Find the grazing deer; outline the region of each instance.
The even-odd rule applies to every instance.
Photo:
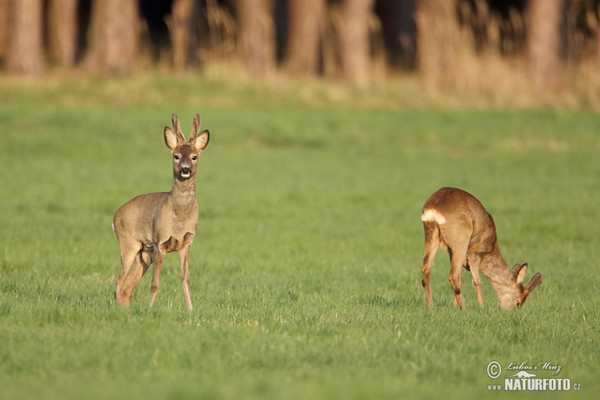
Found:
[[[495,225],[492,217],[474,196],[460,189],[445,187],[440,189],[428,198],[424,204],[421,219],[424,225],[425,237],[425,249],[422,266],[422,283],[425,290],[428,304],[432,308],[433,302],[430,287],[430,270],[436,252],[440,244],[449,251],[451,262],[449,280],[454,293],[454,306],[464,307],[461,291],[461,266],[471,271],[473,284],[479,305],[482,306],[480,272],[489,280],[503,309],[509,309],[522,306],[533,289],[542,283],[541,274],[537,272],[525,287],[521,284],[526,274],[527,264],[516,264],[510,271],[500,252],[497,242]]]
[[[159,287],[159,276],[165,253],[178,251],[184,295],[188,311],[193,310],[189,290],[189,275],[188,258],[191,244],[196,230],[198,218],[198,206],[195,193],[196,185],[195,179],[199,154],[209,143],[209,130],[199,133],[201,122],[199,114],[195,116],[190,137],[187,142],[182,132],[177,116],[172,114],[172,128],[164,127],[164,139],[167,146],[171,151],[173,162],[173,182],[171,192],[161,193],[153,193],[137,196],[125,204],[116,212],[113,222],[113,227],[119,242],[121,258],[120,267],[116,280],[115,299],[120,304],[129,306],[134,288],[152,263],[153,273],[148,306],[152,306]]]

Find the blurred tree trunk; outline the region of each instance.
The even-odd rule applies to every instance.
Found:
[[[192,23],[192,19],[194,12],[195,0],[175,0],[172,5],[172,15],[167,23],[170,32],[173,56],[173,65],[175,69],[180,70],[185,68],[193,50],[191,45]]]
[[[254,75],[264,76],[274,68],[275,59],[274,30],[272,14],[272,4],[271,0],[237,0],[237,9],[239,26],[238,35],[238,39],[241,45],[242,58],[248,71]]]
[[[340,19],[337,27],[339,35],[340,57],[340,67],[342,75],[346,78],[358,83],[364,83],[369,79],[370,65],[369,26],[369,19],[371,18],[373,11],[374,0],[344,0],[340,7]]]
[[[0,59],[4,59],[6,52],[8,28],[8,8],[9,2],[5,0],[0,0]]]
[[[417,59],[419,71],[426,83],[436,85],[451,83],[454,78],[453,59],[456,55],[456,49],[459,39],[459,30],[456,18],[456,0],[419,0],[417,6],[415,14],[415,20],[417,27]]]
[[[535,85],[547,87],[555,87],[559,82],[560,62],[559,58],[560,40],[560,29],[561,13],[563,6],[563,0],[529,0],[527,11],[527,35],[529,68],[531,77]]]
[[[288,37],[285,56],[285,63],[289,71],[295,74],[302,75],[308,75],[313,74],[317,71],[319,59],[319,47],[325,21],[325,0],[290,0],[289,5],[289,20]]]
[[[51,60],[61,66],[71,66],[75,63],[76,46],[77,42],[78,18],[77,12],[78,0],[50,0],[48,3],[48,23],[49,55]]]
[[[110,72],[129,72],[133,70],[138,43],[138,21],[139,17],[138,0],[94,0],[92,4],[91,19],[89,34],[89,45],[86,63],[87,68],[93,71],[105,73]]]
[[[8,70],[12,72],[33,75],[40,74],[44,68],[43,61],[42,38],[42,0],[9,0],[8,11],[8,37],[6,61],[6,66]]]

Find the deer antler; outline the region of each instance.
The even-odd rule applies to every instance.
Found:
[[[196,113],[193,123],[192,129],[189,140],[187,141],[191,142],[195,139],[200,130],[201,126],[201,119],[199,113]]]
[[[172,125],[173,129],[177,135],[178,136],[185,142],[185,138],[182,132],[178,118],[176,114],[174,112],[172,115]]]

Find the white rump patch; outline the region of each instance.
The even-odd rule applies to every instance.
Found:
[[[428,209],[423,212],[421,216],[421,220],[424,222],[435,222],[439,225],[446,223],[446,219],[438,212],[434,209]]]

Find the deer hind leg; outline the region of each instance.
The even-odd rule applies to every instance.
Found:
[[[459,306],[460,308],[464,308],[464,303],[461,291],[461,270],[462,266],[466,265],[468,244],[466,241],[457,243],[451,248],[449,248],[451,255],[451,266],[449,276],[449,281],[454,293],[454,299],[453,301],[454,307]]]
[[[126,300],[127,304],[130,304],[133,292],[138,283],[149,267],[152,262],[153,254],[151,250],[144,248],[138,252],[131,267],[128,272],[124,280],[122,289],[123,297]]]
[[[123,281],[121,291],[121,295],[123,300],[123,304],[129,306],[131,302],[132,295],[135,287],[141,278],[143,274],[144,268],[144,264],[142,254],[142,250],[136,254],[136,256],[132,264]]]
[[[129,305],[129,301],[125,295],[124,291],[125,287],[124,284],[126,277],[138,254],[142,247],[141,243],[137,241],[129,241],[119,241],[121,256],[121,261],[119,271],[116,279],[115,296],[117,303],[124,305]]]
[[[472,277],[472,283],[474,287],[476,294],[477,299],[479,306],[483,305],[482,301],[481,288],[481,282],[480,278],[479,267],[481,259],[477,254],[473,256],[468,258],[468,263]]]
[[[429,222],[424,222],[425,240],[425,247],[421,270],[422,274],[422,284],[425,290],[427,302],[429,307],[433,307],[433,303],[430,286],[430,280],[431,266],[439,245],[439,229],[435,223]]]

